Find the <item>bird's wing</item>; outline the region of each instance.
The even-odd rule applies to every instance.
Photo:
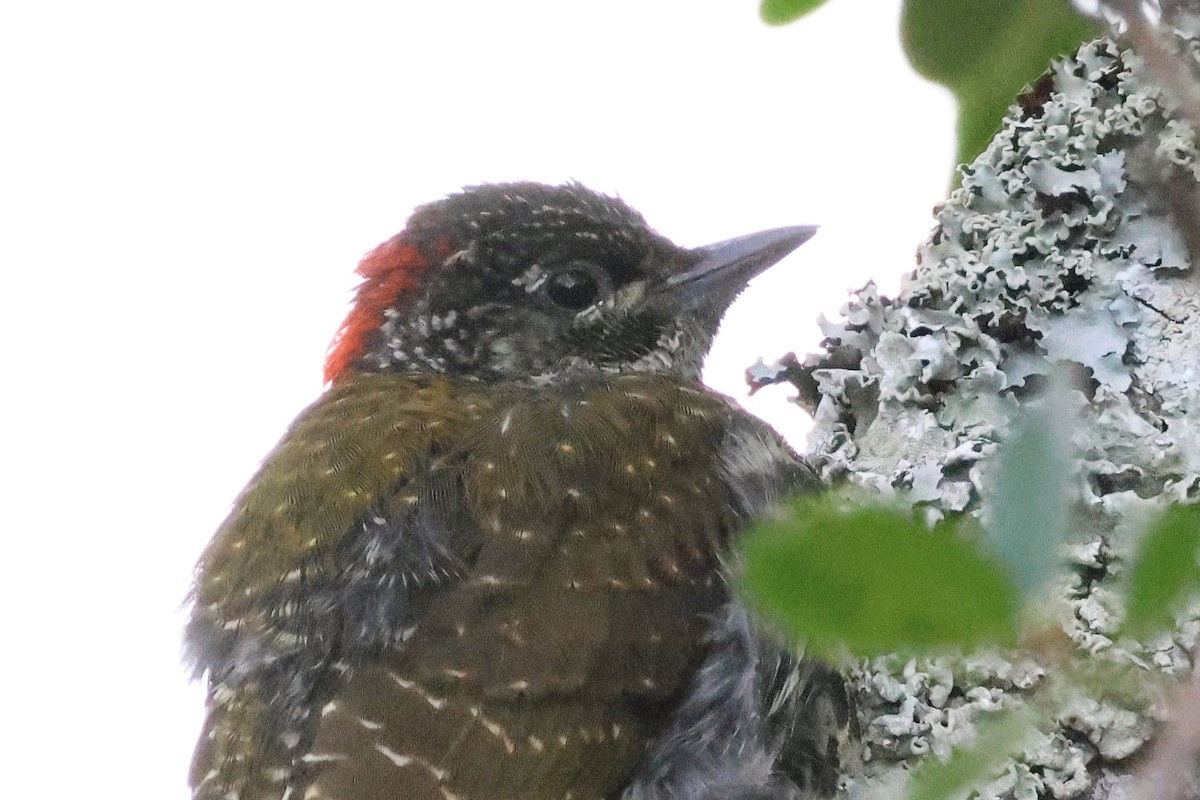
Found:
[[[707,646],[705,617],[727,597],[717,564],[745,511],[720,474],[754,469],[753,463],[719,465],[732,410],[710,393],[650,377],[624,377],[561,391],[497,390],[445,379],[376,375],[342,381],[299,419],[239,500],[201,561],[189,638],[199,666],[210,673],[209,715],[193,768],[197,797],[279,798],[291,786],[312,797],[367,797],[403,786],[406,799],[515,797],[602,796],[629,779],[653,738],[665,728]]]
[[[633,376],[500,396],[466,447],[462,490],[483,543],[459,583],[444,585],[427,600],[402,644],[336,671],[308,758],[314,763],[303,789],[306,797],[360,800],[403,796],[407,800],[609,798],[633,777],[651,741],[666,727],[706,649],[707,616],[727,595],[717,564],[736,522],[734,501],[716,479],[714,467],[729,408],[713,395],[666,380]]]
[[[209,681],[208,715],[192,767],[196,798],[224,797],[232,790],[241,798],[280,797],[298,755],[306,751],[316,722],[311,717],[330,668],[349,651],[380,649],[400,635],[422,597],[461,578],[478,545],[476,532],[455,505],[457,472],[442,444],[446,430],[462,430],[487,411],[484,398],[452,403],[453,387],[444,379],[375,375],[341,381],[298,418],[237,501],[198,564],[187,637],[190,656]]]

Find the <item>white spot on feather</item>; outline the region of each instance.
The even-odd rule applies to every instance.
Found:
[[[414,761],[412,757],[400,754],[382,744],[377,744],[373,747],[383,755],[397,767],[406,767]]]

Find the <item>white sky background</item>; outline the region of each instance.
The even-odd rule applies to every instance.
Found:
[[[952,161],[953,111],[945,94],[911,75],[898,47],[898,2],[835,0],[808,20],[776,30],[759,22],[755,0],[611,0],[601,3],[511,1],[329,4],[324,12],[302,3],[11,3],[0,14],[0,339],[4,368],[3,549],[0,559],[1,680],[7,695],[0,742],[7,796],[186,798],[185,768],[201,717],[201,692],[178,666],[180,609],[193,562],[245,481],[297,412],[320,393],[324,349],[344,314],[359,256],[400,229],[411,207],[472,183],[516,179],[577,180],[630,201],[661,232],[690,247],[773,226],[817,222],[821,234],[751,287],[730,314],[707,371],[712,386],[741,397],[743,369],[757,358],[816,346],[818,313],[836,314],[848,290],[873,277],[891,293],[932,223],[929,209],[943,197]],[[802,447],[806,421],[780,388],[750,403]]]

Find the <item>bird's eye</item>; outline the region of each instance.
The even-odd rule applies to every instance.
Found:
[[[577,262],[555,272],[548,277],[543,287],[546,295],[553,303],[565,309],[576,311],[582,310],[593,304],[602,291],[602,281],[598,269],[589,264],[585,265]]]

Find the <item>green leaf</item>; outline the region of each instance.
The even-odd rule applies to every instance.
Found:
[[[1066,389],[1053,379],[1044,403],[1037,407],[1026,407],[1012,424],[1010,438],[1002,444],[998,456],[998,467],[988,493],[986,522],[987,542],[1009,567],[1019,586],[1027,597],[1037,593],[1060,564],[1060,552],[1068,531],[1072,469],[1068,456],[1071,419],[1066,410]]]
[[[760,8],[760,16],[767,23],[773,25],[782,25],[793,21],[809,13],[824,4],[825,0],[762,0]]]
[[[1025,87],[1048,69],[1052,57],[1073,54],[1081,44],[1099,34],[1090,21],[1075,11],[1069,0],[906,0],[902,20],[902,38],[910,61],[918,73],[949,88],[959,104],[958,161],[966,164],[982,151],[999,128],[1003,115]]]
[[[1142,538],[1129,582],[1126,627],[1134,636],[1172,627],[1174,623],[1172,612],[1200,590],[1200,567],[1196,564],[1200,545],[1200,505],[1172,506],[1153,523]]]
[[[984,641],[1013,642],[1018,601],[1016,589],[996,564],[979,554],[975,547],[945,526],[933,531],[894,510],[872,507],[843,511],[832,497],[793,500],[785,516],[759,523],[744,540],[744,584],[757,607],[805,642],[809,651],[829,657],[838,657],[844,647],[862,657],[902,650],[922,651],[953,645],[967,648]]]
[[[1175,679],[1157,670],[1147,670],[1144,664],[1100,659],[1086,650],[1073,651],[1070,658],[1056,665],[1056,680],[1061,679],[1062,685],[1082,692],[1087,697],[1100,702],[1128,709],[1139,708],[1148,708],[1170,694]]]
[[[963,796],[969,790],[990,779],[995,768],[1003,760],[1015,754],[1028,733],[1034,728],[1036,716],[1026,708],[1000,710],[976,719],[977,738],[967,746],[955,749],[946,761],[939,761],[935,758],[925,758],[914,771],[910,785],[909,800],[945,800]]]

